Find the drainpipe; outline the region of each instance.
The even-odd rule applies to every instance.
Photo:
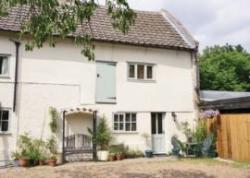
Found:
[[[15,59],[15,71],[14,86],[13,102],[13,112],[17,111],[16,110],[17,93],[18,87],[17,89],[18,81],[19,65],[19,53],[20,45],[21,43],[17,41],[12,40],[14,43],[16,48]]]

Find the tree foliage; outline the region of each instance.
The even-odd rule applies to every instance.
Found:
[[[92,39],[91,34],[80,35],[75,33],[78,25],[88,25],[91,30],[90,22],[91,18],[99,5],[93,0],[4,0],[0,0],[0,17],[8,15],[8,10],[16,6],[24,6],[29,8],[29,14],[28,21],[22,24],[21,31],[19,35],[20,40],[26,39],[24,34],[28,34],[32,37],[27,40],[25,46],[26,50],[32,50],[36,47],[38,48],[42,48],[45,42],[48,42],[50,47],[55,47],[57,38],[63,39],[70,35],[70,36],[74,38],[75,45],[82,45],[83,47],[82,54],[86,56],[89,60],[93,60],[94,58]],[[108,15],[113,19],[112,23],[113,27],[119,29],[124,33],[128,32],[129,28],[134,22],[136,15],[127,2],[127,0],[107,0],[107,11]],[[74,36],[71,34],[75,34]]]
[[[200,69],[200,73],[201,89],[214,90],[242,91],[250,91],[250,54],[240,45],[235,46],[227,44],[223,46],[219,46],[207,47],[199,58]]]

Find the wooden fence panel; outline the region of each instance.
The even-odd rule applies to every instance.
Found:
[[[217,137],[217,142],[216,144],[219,157],[227,159],[231,159],[241,161],[250,161],[250,115],[249,113],[247,114],[221,114],[220,118],[214,119],[209,119],[207,122],[208,128],[212,126],[210,125],[216,123]]]

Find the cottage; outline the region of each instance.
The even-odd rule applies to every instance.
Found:
[[[192,122],[196,117],[197,108],[196,103],[196,87],[197,83],[196,70],[196,63],[197,43],[183,26],[170,14],[166,11],[154,12],[136,11],[137,19],[127,35],[113,29],[104,7],[99,7],[91,21],[92,31],[95,47],[95,61],[89,61],[80,53],[81,48],[75,46],[70,38],[64,40],[60,40],[55,48],[51,48],[47,45],[40,49],[35,49],[31,52],[25,51],[23,43],[16,40],[16,33],[20,32],[20,27],[28,12],[26,7],[16,7],[11,10],[8,16],[0,19],[0,154],[1,163],[6,163],[10,158],[10,154],[16,147],[18,135],[27,132],[34,137],[46,139],[50,134],[48,125],[50,121],[49,108],[54,106],[60,114],[60,131],[57,135],[60,153],[63,149],[64,144],[65,148],[69,142],[62,144],[62,140],[79,137],[84,139],[88,132],[88,128],[92,128],[94,119],[102,116],[106,117],[115,138],[114,143],[123,143],[131,148],[143,151],[148,148],[142,135],[146,133],[150,135],[151,147],[155,154],[168,154],[171,150],[171,136],[181,134],[176,127],[175,122],[187,121]],[[89,27],[80,27],[79,32],[90,31]],[[92,150],[92,144],[88,147]]]

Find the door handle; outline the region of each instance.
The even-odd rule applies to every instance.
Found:
[[[97,78],[100,78],[100,74],[97,74]]]

